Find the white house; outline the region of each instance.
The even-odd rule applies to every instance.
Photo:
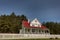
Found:
[[[33,21],[29,22],[30,21],[24,21],[26,20],[22,21],[22,28],[21,33],[24,34],[49,34],[49,29],[45,26],[42,25],[37,19],[36,17]]]

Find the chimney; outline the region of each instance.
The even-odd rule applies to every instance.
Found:
[[[29,18],[28,20],[28,24],[30,22]]]

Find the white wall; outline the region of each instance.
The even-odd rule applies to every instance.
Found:
[[[36,38],[57,38],[55,37],[60,38],[60,35],[55,35],[43,34],[0,34],[0,39],[25,39]]]
[[[41,23],[35,18],[34,20],[30,22],[30,26],[33,26],[34,24],[34,27],[41,27]]]

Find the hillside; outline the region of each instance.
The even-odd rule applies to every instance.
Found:
[[[19,31],[21,28],[22,20],[27,20],[26,16],[22,15],[15,15],[15,13],[13,12],[9,15],[1,15],[0,18],[0,33],[19,33]]]

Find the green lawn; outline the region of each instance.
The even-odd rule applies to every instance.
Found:
[[[0,39],[1,40],[60,40],[60,39]]]

